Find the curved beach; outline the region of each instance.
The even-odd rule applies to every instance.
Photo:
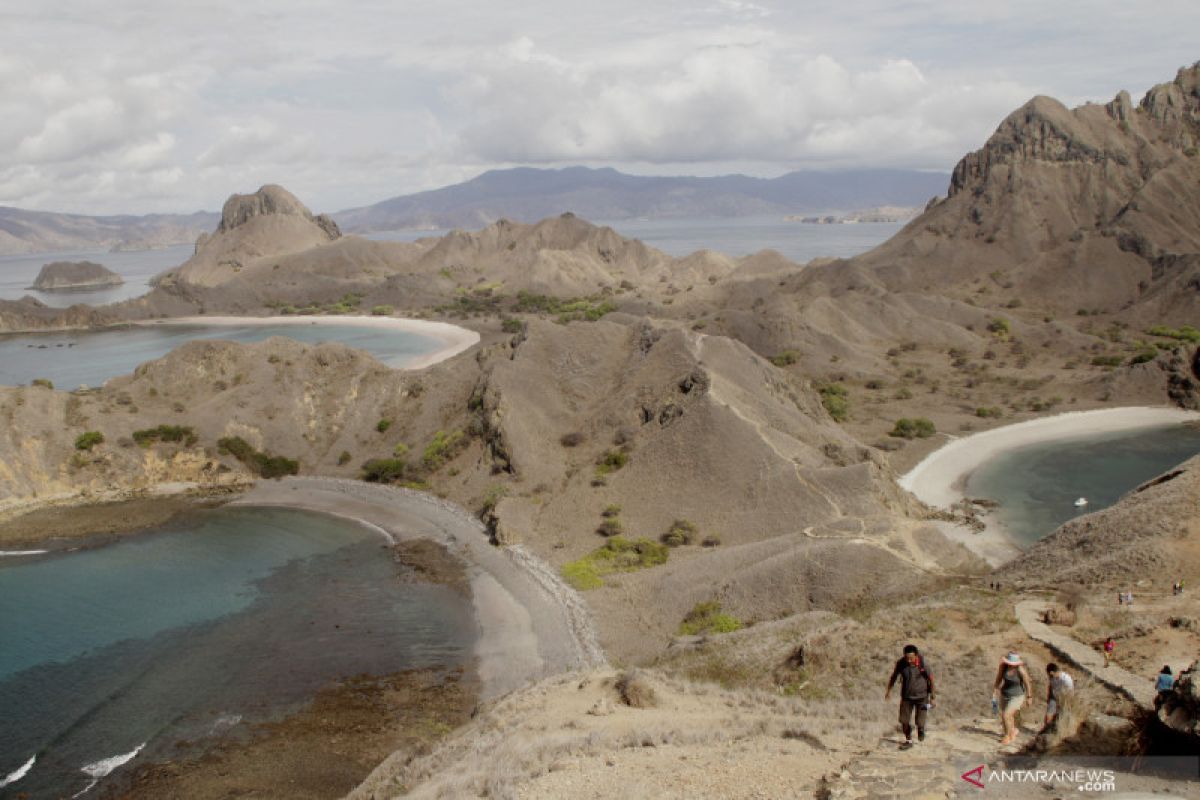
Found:
[[[962,500],[967,479],[982,464],[1002,453],[1028,445],[1099,434],[1121,432],[1200,420],[1200,412],[1164,407],[1127,407],[1064,413],[999,427],[953,440],[927,456],[912,469],[897,480],[899,485],[930,506],[946,508]],[[966,532],[961,526],[945,525],[939,526],[952,538],[965,544],[995,565],[1016,555],[1020,551],[999,524],[985,518],[986,529],[980,534]]]
[[[485,527],[465,510],[425,493],[381,485],[341,479],[296,477],[262,482],[230,504],[240,506],[281,506],[334,515],[359,522],[394,540],[428,539],[438,543],[466,565],[479,632],[475,653],[483,700],[496,698],[541,678],[571,670],[592,668],[606,663],[583,600],[560,580],[550,567],[520,546],[499,548],[489,544]]]
[[[397,368],[407,370],[418,370],[447,359],[464,351],[480,341],[480,336],[477,332],[444,322],[380,316],[289,316],[267,317],[229,316],[195,316],[139,321],[132,324],[145,326],[162,325],[203,325],[207,326],[288,325],[338,325],[388,330],[424,336],[438,340],[443,345],[431,353],[417,357]]]

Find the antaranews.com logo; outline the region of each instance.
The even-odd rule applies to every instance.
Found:
[[[960,775],[963,780],[982,790],[991,786],[1046,785],[1061,786],[1074,786],[1077,791],[1090,793],[1113,792],[1117,790],[1115,771],[1110,769],[1069,768],[1063,769],[1046,769],[1042,768],[1022,769],[1007,768],[989,769],[984,763]]]

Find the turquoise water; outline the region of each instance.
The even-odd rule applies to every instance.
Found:
[[[1200,452],[1200,428],[1192,425],[1172,425],[1149,429],[1043,443],[1012,450],[996,457],[971,474],[966,485],[966,496],[994,499],[1001,503],[996,516],[1021,547],[1031,545],[1074,517],[1100,510],[1114,504],[1122,495]],[[1076,508],[1073,504],[1081,496],[1089,501],[1085,508]]]
[[[415,334],[365,326],[326,324],[266,324],[233,326],[173,325],[134,326],[99,331],[46,333],[0,336],[0,385],[22,385],[38,378],[49,378],[57,389],[75,389],[82,385],[99,386],[112,377],[131,373],[138,364],[161,357],[174,348],[194,339],[220,339],[246,343],[262,341],[272,336],[283,336],[307,343],[335,341],[367,351],[386,365],[398,367],[442,347],[438,339]]]
[[[0,793],[24,791],[35,797],[75,794],[92,780],[83,770],[145,746],[130,767],[168,756],[177,740],[195,742],[294,710],[333,679],[362,673],[386,674],[409,668],[459,665],[466,661],[476,632],[468,600],[445,587],[409,583],[379,534],[343,520],[291,510],[245,508],[204,511],[168,528],[91,549],[0,560],[0,783],[37,756],[31,770]]]

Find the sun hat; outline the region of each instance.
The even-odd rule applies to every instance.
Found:
[[[1012,666],[1020,666],[1024,664],[1019,654],[1011,650],[1002,660],[1005,664]]]

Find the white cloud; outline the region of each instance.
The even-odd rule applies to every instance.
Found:
[[[756,0],[608,0],[523,0],[517,5],[443,0],[435,6],[392,0],[300,0],[178,2],[57,0],[52,4],[0,10],[5,39],[0,70],[0,204],[95,213],[218,208],[227,195],[270,181],[283,183],[317,209],[333,210],[463,179],[487,168],[525,163],[610,165],[636,172],[711,174],[731,167],[771,175],[799,166],[851,165],[950,168],[963,152],[979,147],[1003,116],[1036,92],[1071,102],[1109,99],[1120,87],[1138,93],[1196,58],[1194,39],[1200,8],[1193,0],[1149,0],[1135,9],[1122,0],[1015,0],[986,7],[943,0],[859,0],[852,4]]]

